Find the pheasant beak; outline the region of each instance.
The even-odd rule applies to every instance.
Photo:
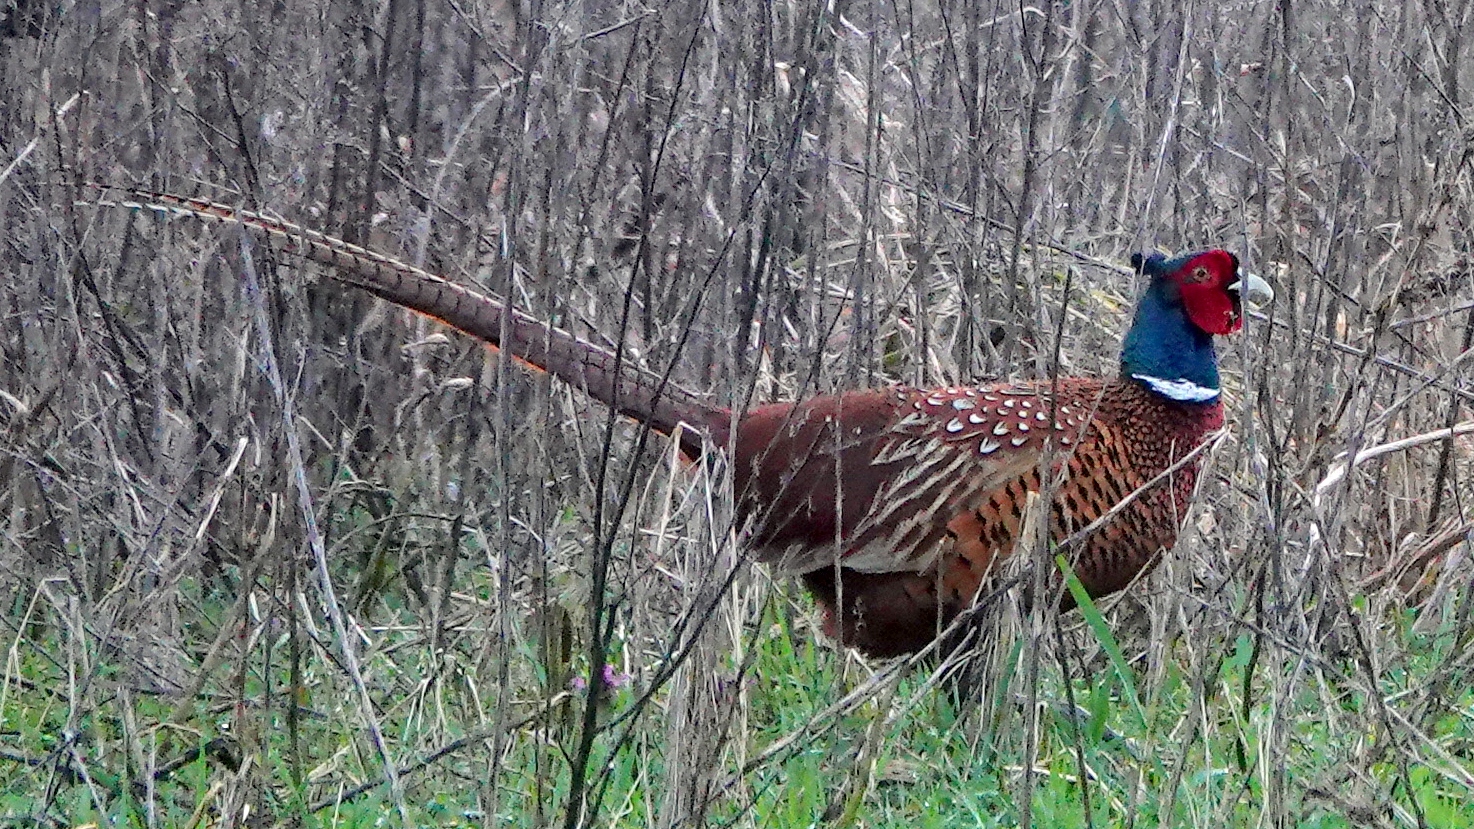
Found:
[[[1263,306],[1272,302],[1274,298],[1274,291],[1266,281],[1257,275],[1251,273],[1246,275],[1242,275],[1239,279],[1227,286],[1228,290],[1238,293],[1252,305],[1257,306]]]

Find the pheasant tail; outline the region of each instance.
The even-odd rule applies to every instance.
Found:
[[[584,340],[484,294],[407,263],[291,222],[208,200],[130,189],[126,200],[100,203],[230,224],[261,233],[294,253],[327,266],[329,276],[393,303],[442,322],[553,375],[622,413],[678,438],[682,449],[694,458],[701,453],[702,437],[681,424],[697,428],[726,427],[726,410],[710,406],[697,395],[670,382],[665,377],[636,366],[613,351]]]

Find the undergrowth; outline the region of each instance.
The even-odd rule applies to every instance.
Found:
[[[1300,826],[1352,827],[1356,812],[1420,814],[1427,827],[1474,825],[1474,793],[1466,760],[1474,740],[1474,692],[1464,682],[1425,730],[1404,734],[1429,761],[1418,766],[1367,751],[1390,736],[1334,724],[1376,722],[1366,709],[1384,705],[1409,724],[1423,716],[1405,703],[1460,650],[1451,630],[1413,633],[1410,613],[1375,620],[1380,634],[1399,641],[1408,661],[1379,675],[1375,700],[1359,684],[1357,668],[1273,648],[1258,653],[1248,630],[1193,646],[1223,656],[1205,669],[1179,636],[1153,665],[1070,613],[1057,641],[1010,649],[1021,670],[1030,652],[1041,657],[1032,718],[1020,686],[980,699],[954,677],[932,683],[934,663],[920,663],[844,710],[824,714],[847,691],[874,677],[870,668],[808,636],[805,608],[784,605],[756,627],[746,667],[728,658],[715,671],[733,679],[724,700],[743,725],[725,736],[705,811],[714,826],[803,826],[821,824],[925,827],[1018,825],[1026,757],[1032,749],[1031,820],[1047,826],[1258,826],[1270,805]],[[0,768],[0,813],[7,823],[203,826],[218,809],[227,778],[251,780],[253,808],[289,825],[378,826],[396,807],[352,696],[331,656],[314,646],[303,659],[295,688],[284,635],[255,630],[184,718],[172,712],[178,700],[129,688],[125,667],[37,609],[26,628],[13,631],[3,686],[4,764]],[[477,647],[487,631],[462,628],[440,654],[420,646],[425,634],[413,616],[379,606],[380,624],[363,628],[363,671],[398,762],[412,825],[532,827],[562,823],[573,749],[591,687],[588,665],[574,665],[566,687],[550,690],[535,652],[517,654],[506,690],[478,686]],[[650,826],[666,798],[665,693],[610,665],[598,708],[594,796],[606,826]],[[186,585],[208,619],[224,616],[223,593]],[[1298,671],[1306,677],[1289,696],[1271,675]],[[610,651],[617,665],[631,643],[615,642]]]

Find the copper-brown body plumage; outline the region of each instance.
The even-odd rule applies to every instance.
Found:
[[[1056,544],[1083,529],[1134,494],[1134,498],[1070,551],[1074,570],[1089,593],[1098,597],[1124,588],[1173,544],[1196,482],[1198,462],[1184,460],[1224,423],[1220,404],[1170,401],[1132,380],[1063,379],[1057,385],[1034,383],[934,390],[894,389],[851,393],[755,409],[739,422],[735,457],[739,512],[754,523],[750,541],[760,559],[781,572],[800,575],[829,615],[833,631],[842,641],[873,655],[886,656],[919,650],[976,597],[997,560],[1012,553],[1020,533],[1030,492],[1041,492],[1041,460],[1051,451],[1054,490],[1048,536]]]

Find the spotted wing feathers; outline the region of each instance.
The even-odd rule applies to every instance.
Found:
[[[858,572],[922,572],[933,568],[949,551],[949,525],[957,515],[969,515],[987,504],[988,495],[1005,489],[1037,466],[1047,444],[1062,455],[1080,439],[1102,386],[1088,382],[1072,385],[1051,398],[1031,384],[973,388],[958,387],[927,391],[903,388],[815,399],[796,411],[783,412],[796,423],[829,425],[825,435],[791,434],[762,423],[780,413],[756,410],[739,428],[756,440],[769,435],[771,460],[759,473],[762,478],[784,480],[789,491],[760,498],[772,511],[758,517],[758,557],[786,573],[801,573],[836,564]],[[829,515],[830,503],[839,500],[838,513]],[[807,531],[821,526],[819,535]]]

